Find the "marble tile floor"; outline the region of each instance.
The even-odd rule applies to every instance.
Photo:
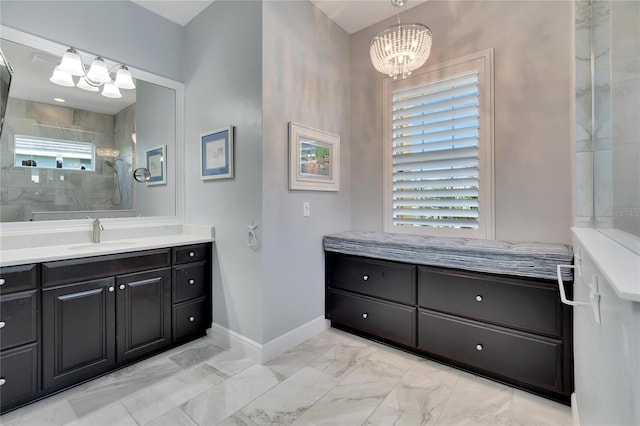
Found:
[[[560,404],[373,342],[330,328],[264,365],[257,364],[237,352],[219,347],[210,338],[205,337],[7,414],[0,417],[1,425],[186,425],[254,425],[258,424],[335,425],[572,425],[571,409]]]

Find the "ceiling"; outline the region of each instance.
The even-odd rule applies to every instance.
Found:
[[[390,0],[311,0],[319,9],[348,33],[351,34],[396,14],[398,9],[392,6]],[[206,0],[130,0],[155,13],[183,26],[187,23],[213,2]],[[428,0],[412,0],[400,10],[405,11]],[[292,1],[305,1],[303,0],[288,0]]]

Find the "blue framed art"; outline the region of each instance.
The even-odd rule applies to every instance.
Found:
[[[150,173],[150,178],[146,181],[147,185],[159,185],[167,183],[166,176],[166,145],[163,145],[146,150],[146,167]]]
[[[222,179],[234,177],[234,126],[229,127],[206,132],[201,134],[201,147],[200,152],[201,174],[201,180]]]

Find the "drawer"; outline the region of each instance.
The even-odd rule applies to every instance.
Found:
[[[416,294],[415,288],[416,276],[416,267],[412,265],[343,255],[331,253],[327,253],[326,259],[327,263],[327,283],[329,287],[352,291],[367,295],[409,304],[415,304]]]
[[[418,346],[419,350],[479,369],[555,391],[562,391],[560,366],[562,361],[562,343],[556,340],[520,333],[497,327],[457,318],[443,314],[420,310],[418,326]]]
[[[23,346],[2,352],[0,356],[0,392],[1,410],[4,411],[26,402],[35,397],[38,392],[38,344],[34,344]]]
[[[173,306],[173,341],[179,341],[186,337],[196,334],[204,334],[206,329],[210,327],[210,323],[207,306],[207,298],[202,298],[182,303]]]
[[[208,252],[208,244],[196,244],[198,245],[193,245],[177,247],[173,248],[172,253],[172,260],[174,265],[182,264],[197,261],[207,260]]]
[[[25,265],[6,267],[0,268],[0,294],[5,294],[18,291],[22,291],[37,288],[38,282],[38,265],[34,264],[28,264],[30,265]]]
[[[170,248],[148,250],[137,252],[123,253],[85,258],[42,263],[43,288],[70,283],[74,283],[107,277],[161,268],[170,266]]]
[[[194,298],[201,297],[206,295],[207,275],[205,269],[206,262],[197,262],[197,263],[180,266],[173,268],[173,302],[175,303]]]
[[[557,287],[549,283],[478,274],[447,272],[433,268],[418,267],[418,300],[421,307],[503,325],[527,331],[560,337],[562,332],[562,310]]]
[[[337,291],[328,291],[328,305],[327,318],[334,322],[369,333],[376,336],[408,346],[415,346],[415,339],[416,308],[389,302],[382,301],[367,297],[355,295]]]
[[[0,296],[0,349],[4,350],[16,346],[36,341],[38,337],[38,290],[31,290],[29,291],[9,294]]]

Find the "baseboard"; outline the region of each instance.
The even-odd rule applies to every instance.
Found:
[[[214,323],[212,327],[207,333],[219,346],[240,351],[249,358],[258,363],[263,364],[275,358],[290,349],[305,341],[330,327],[330,322],[326,320],[321,316],[302,325],[262,345],[244,336],[218,324]]]
[[[218,324],[214,323],[211,328],[207,330],[207,334],[220,346],[226,349],[231,349],[239,351],[249,358],[258,363],[261,363],[263,345],[260,344],[240,334],[226,328]]]
[[[574,426],[580,426],[578,407],[576,394],[575,392],[571,394],[571,401],[572,417]]]
[[[262,350],[262,363],[265,363],[277,357],[283,353],[316,335],[330,328],[330,322],[325,319],[323,315],[300,326],[264,344]]]

